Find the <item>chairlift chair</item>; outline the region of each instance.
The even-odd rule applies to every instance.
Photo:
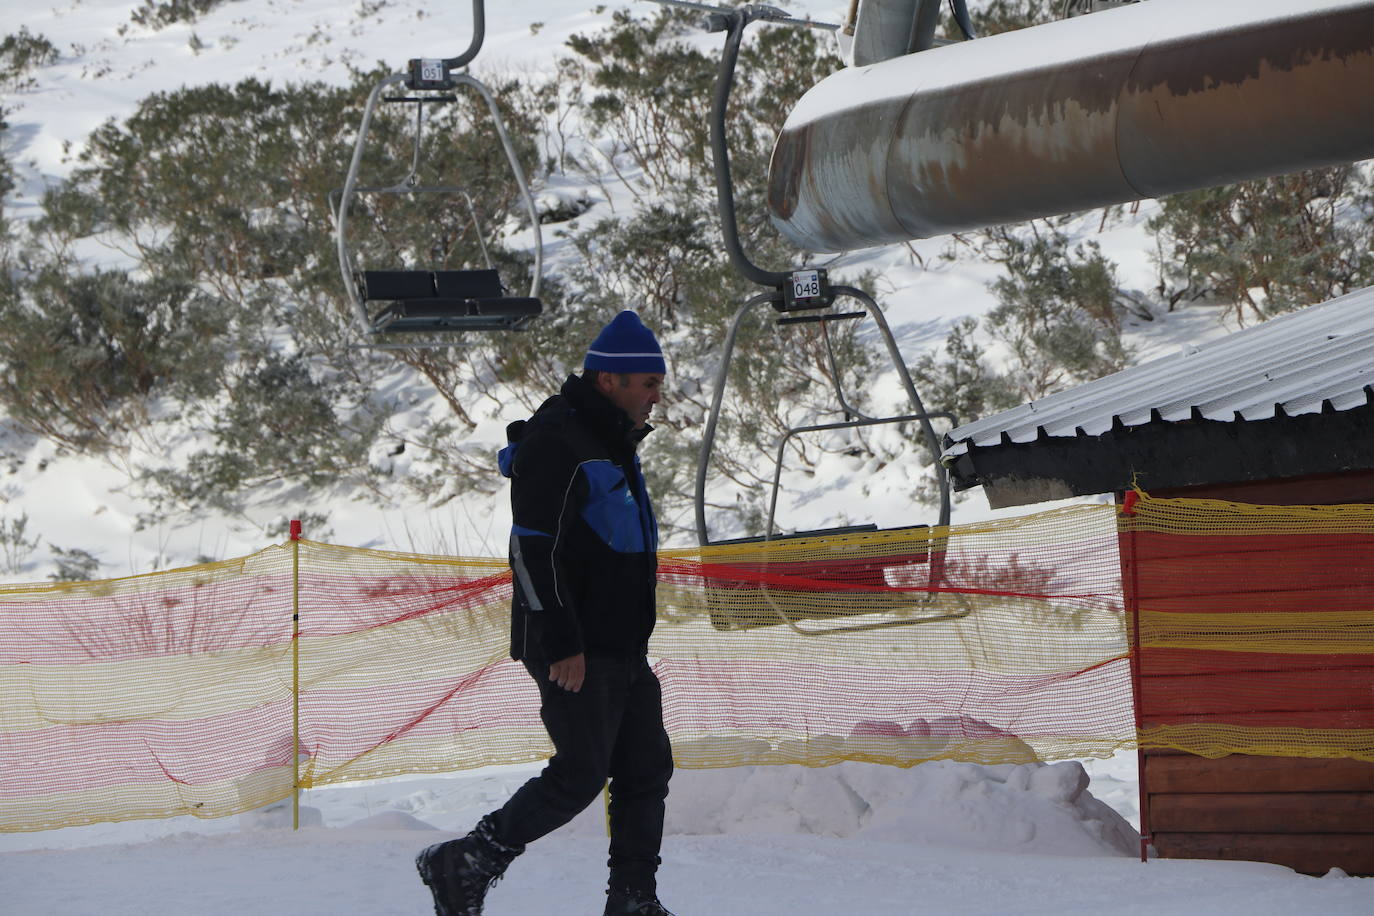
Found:
[[[793,438],[804,434],[914,422],[919,423],[934,454],[938,454],[938,441],[930,422],[935,417],[955,422],[952,414],[925,410],[882,311],[865,291],[820,281],[821,298],[853,297],[863,303],[867,312],[812,311],[831,308],[793,296],[764,293],[751,298],[737,311],[726,340],[714,384],[712,402],[698,462],[696,496],[698,539],[702,547],[819,539],[825,539],[801,555],[789,545],[765,553],[761,560],[740,562],[713,550],[703,557],[707,598],[712,624],[718,629],[748,629],[782,623],[801,635],[818,635],[957,619],[968,615],[969,610],[909,616],[869,623],[836,623],[834,617],[876,613],[915,612],[932,601],[943,587],[947,536],[934,534],[926,524],[882,529],[872,524],[781,533],[776,530],[776,513],[786,449]],[[820,322],[838,405],[846,415],[846,420],[788,428],[778,443],[764,535],[711,541],[705,518],[705,484],[737,335],[746,317],[765,302],[785,314],[777,323]],[[872,316],[915,411],[881,418],[865,415],[845,395],[827,323],[866,317]],[[841,582],[854,610],[840,615],[787,604],[777,590],[825,590],[830,582]],[[906,534],[907,549],[874,557],[869,536],[881,532]],[[926,567],[926,597],[917,599],[897,582],[916,566]],[[951,517],[948,475],[937,462],[936,471],[941,497],[938,526],[945,529]],[[743,591],[757,592],[764,610],[741,607]],[[810,271],[802,271],[804,286],[816,288]],[[831,620],[825,627],[803,625],[802,620]]]
[[[367,347],[392,348],[454,345],[455,332],[520,331],[543,312],[539,294],[542,271],[542,241],[537,211],[493,94],[484,84],[466,72],[457,72],[475,57],[483,41],[485,24],[483,0],[473,0],[474,35],[469,49],[454,59],[420,58],[409,60],[408,72],[385,77],[370,91],[344,185],[329,195],[334,216],[337,253],[343,283]],[[535,237],[535,260],[529,292],[524,296],[512,296],[491,263],[472,202],[461,185],[422,185],[419,181],[424,104],[456,101],[456,96],[431,93],[449,93],[461,86],[470,88],[484,99],[519,191]],[[485,269],[359,269],[349,245],[349,207],[359,193],[403,195],[414,194],[443,194],[465,198],[486,264]],[[416,105],[414,149],[410,171],[401,181],[390,185],[360,186],[358,174],[369,129],[378,101]],[[412,95],[384,96],[384,91],[401,85]],[[376,343],[381,337],[401,342]]]
[[[725,548],[702,552],[707,601],[713,625],[719,629],[743,629],[782,624],[801,635],[811,636],[951,620],[967,616],[970,610],[921,614],[944,586],[946,537],[922,525],[884,530],[909,534],[930,532],[909,538],[916,545],[901,553],[876,557],[864,544],[881,531],[874,525],[775,533],[776,509],[786,445],[799,434],[916,422],[934,456],[941,451],[931,418],[954,419],[948,413],[926,411],[883,313],[871,296],[856,287],[830,284],[825,268],[814,267],[782,272],[763,270],[749,261],[739,240],[725,131],[725,116],[744,28],[755,20],[804,26],[837,28],[790,17],[776,8],[751,4],[736,8],[715,7],[683,0],[654,0],[663,4],[708,12],[707,30],[727,32],[716,84],[710,128],[720,222],[728,254],[737,271],[766,289],[741,305],[729,329],[715,379],[712,402],[698,460],[695,497],[697,536],[702,548]],[[779,313],[778,325],[820,324],[839,407],[846,419],[789,429],[779,444],[764,535],[712,542],[706,523],[705,492],[713,446],[736,339],[744,319],[765,303]],[[913,408],[910,413],[874,418],[857,409],[845,396],[828,329],[830,323],[872,317]],[[840,580],[854,600],[855,609],[840,613],[791,605],[780,599],[783,590],[822,590]],[[792,541],[758,560],[740,562],[730,559],[728,545]],[[938,525],[944,529],[950,521],[950,489],[947,471],[937,462],[935,468],[940,494]],[[916,566],[926,566],[926,595],[919,598],[893,583]],[[884,612],[890,619],[837,623],[835,617]],[[837,300],[856,299],[863,311],[837,311]],[[745,593],[757,595],[763,609],[740,607]],[[791,550],[801,538],[821,538],[824,543]],[[830,620],[829,625],[817,627],[805,621]]]

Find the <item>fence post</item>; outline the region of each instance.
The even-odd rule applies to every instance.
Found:
[[[1121,556],[1124,606],[1129,622],[1129,655],[1132,689],[1132,700],[1136,735],[1139,818],[1140,862],[1147,862],[1150,838],[1148,801],[1148,787],[1146,781],[1146,756],[1140,740],[1144,722],[1142,707],[1142,655],[1140,643],[1140,621],[1137,544],[1138,529],[1123,522],[1119,526],[1119,547],[1126,548]],[[1122,516],[1134,516],[1140,495],[1139,490],[1126,490],[1119,505]]]
[[[292,687],[293,736],[292,743],[293,771],[293,830],[299,830],[300,802],[300,784],[299,761],[300,735],[299,664],[299,639],[300,635],[299,614],[299,544],[301,536],[301,521],[293,518],[290,522],[290,537],[293,557],[292,592],[293,625],[292,642],[292,664],[293,668]]]

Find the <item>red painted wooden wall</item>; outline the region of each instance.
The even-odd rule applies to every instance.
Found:
[[[1374,764],[1350,759],[1229,755],[1214,760],[1175,751],[1146,751],[1142,756],[1142,819],[1158,855],[1169,857],[1242,859],[1274,862],[1316,875],[1338,866],[1351,874],[1374,875]],[[1129,608],[1199,614],[1368,610],[1374,589],[1374,536],[1301,535],[1257,538],[1136,533],[1132,550],[1123,545],[1123,570]],[[1374,655],[1304,653],[1282,654],[1149,648],[1137,656],[1140,725],[1197,723],[1314,729],[1374,729]],[[1274,505],[1374,503],[1374,471],[1156,492],[1151,496],[1211,498]]]

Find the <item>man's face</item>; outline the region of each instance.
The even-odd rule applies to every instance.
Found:
[[[603,372],[597,378],[597,389],[630,417],[636,429],[643,428],[647,422],[653,405],[661,400],[661,390],[665,375],[658,373],[638,373],[620,374]]]

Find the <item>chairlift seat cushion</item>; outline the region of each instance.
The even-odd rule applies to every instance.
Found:
[[[907,552],[878,556],[866,556],[842,544],[830,545],[822,555],[796,559],[777,555],[754,562],[708,561],[703,564],[711,623],[718,629],[743,629],[781,624],[782,620],[750,595],[762,591],[807,593],[837,590],[847,593],[856,609],[832,611],[804,603],[793,610],[798,620],[825,619],[885,611],[913,605],[911,592],[895,587],[888,572],[930,563],[932,548],[928,542],[915,544]],[[851,534],[878,530],[874,525],[805,531],[772,537],[771,542],[818,536]],[[763,543],[763,537],[732,539],[721,544]],[[929,526],[917,524],[883,531],[919,531]]]
[[[497,270],[414,271],[364,271],[363,277],[364,300],[391,303],[373,316],[373,328],[381,333],[459,330],[520,330],[532,318],[542,314],[542,304],[537,297],[506,297]]]
[[[420,318],[425,317],[453,318],[458,317],[500,317],[507,318],[530,317],[541,314],[542,306],[539,298],[509,297],[497,299],[452,299],[434,298],[397,301],[382,311],[379,315]]]
[[[375,330],[386,333],[473,330],[522,330],[532,318],[542,314],[542,305],[539,299],[527,297],[511,297],[499,299],[420,299],[393,302],[374,316],[372,322]]]
[[[517,317],[533,317],[542,314],[542,303],[538,298],[530,297],[504,297],[497,299],[483,299],[472,303],[472,313],[488,316]]]

